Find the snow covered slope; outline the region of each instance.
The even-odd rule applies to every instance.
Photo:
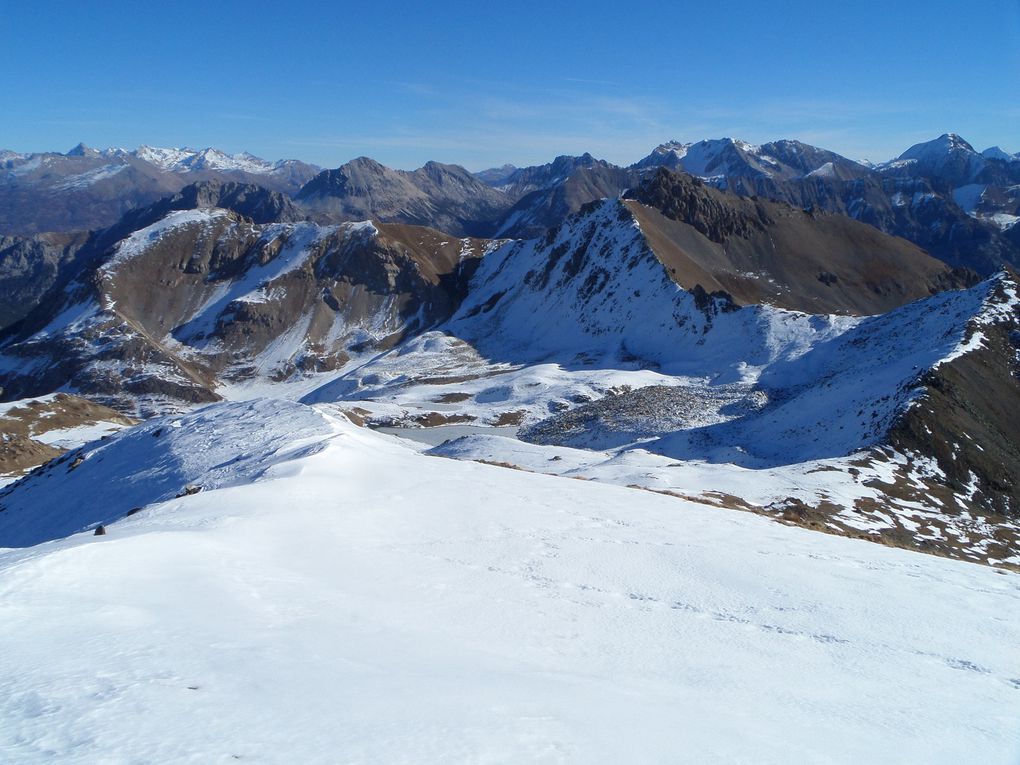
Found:
[[[545,238],[509,244],[487,255],[472,281],[474,288],[448,326],[449,332],[472,342],[490,358],[529,362],[553,357],[566,363],[583,363],[587,360],[639,358],[674,373],[708,376],[726,373],[736,376],[738,367],[764,364],[786,355],[802,353],[813,339],[839,333],[854,320],[835,317],[813,317],[759,305],[740,310],[724,301],[680,289],[652,250],[631,212],[618,200],[608,200],[588,206]],[[713,342],[706,342],[711,328]]]
[[[809,532],[645,492],[423,456],[396,441],[292,404],[261,402],[249,406],[214,405],[175,426],[172,419],[112,439],[73,470],[34,476],[8,494],[0,518],[33,512],[46,482],[66,487],[63,508],[38,520],[54,534],[102,520],[104,497],[90,493],[73,503],[68,481],[135,490],[132,473],[147,468],[177,481],[219,476],[200,493],[166,500],[107,526],[106,536],[83,534],[0,556],[0,752],[10,762],[418,762],[655,763],[664,762],[880,762],[894,752],[898,763],[1011,763],[1019,753],[1020,578],[981,567]],[[246,444],[239,461],[216,444]],[[140,438],[151,444],[132,462]]]

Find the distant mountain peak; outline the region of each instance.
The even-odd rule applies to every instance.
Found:
[[[129,153],[136,158],[147,162],[167,171],[182,173],[201,170],[210,171],[243,172],[254,174],[269,174],[293,162],[291,160],[271,162],[245,151],[235,154],[229,154],[217,148],[209,147],[199,150],[188,147],[169,147],[163,148],[144,145]]]
[[[900,155],[899,160],[905,160],[914,159],[923,161],[954,153],[978,154],[971,145],[956,133],[946,133],[933,140],[916,144],[908,149]]]
[[[80,142],[66,153],[65,156],[99,156],[100,152],[94,148],[90,147],[83,142]]]
[[[1015,161],[1018,159],[1018,155],[1012,155],[1002,149],[998,146],[994,146],[988,148],[981,152],[982,156],[988,159],[1007,161]]]

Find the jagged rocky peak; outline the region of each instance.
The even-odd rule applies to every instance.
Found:
[[[156,223],[174,211],[209,209],[229,210],[256,223],[293,222],[304,220],[306,216],[286,195],[251,183],[224,181],[216,179],[189,184],[176,193],[147,206],[138,208],[127,213],[116,224],[96,233],[92,246],[95,255],[99,255],[136,231]]]
[[[505,215],[494,235],[524,238],[539,236],[588,203],[602,198],[615,198],[625,189],[635,184],[639,178],[639,171],[619,167],[586,152],[580,156],[562,155],[549,164],[518,169],[500,188],[510,199],[515,200],[514,205]]]
[[[281,222],[290,222],[302,219],[303,215],[286,195],[255,184],[220,180],[213,180],[195,183],[185,187],[168,202],[173,209],[192,209],[205,207],[229,209],[258,223]]]
[[[626,196],[658,210],[668,218],[689,224],[712,241],[721,242],[730,236],[746,236],[753,230],[764,230],[764,226],[771,222],[763,205],[739,206],[737,198],[727,198],[695,177],[687,174],[672,172],[664,167],[660,167],[636,188],[628,191]]]
[[[75,147],[66,152],[65,156],[72,157],[97,157],[102,153],[93,148],[88,146],[83,142],[79,142]]]

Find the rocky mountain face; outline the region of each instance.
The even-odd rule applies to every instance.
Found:
[[[15,404],[0,404],[0,480],[18,475],[62,454],[82,442],[101,438],[137,422],[113,410],[82,398],[62,393],[58,393],[31,400],[20,401]]]
[[[564,182],[579,170],[612,169],[616,167],[604,160],[595,159],[589,152],[578,156],[561,155],[557,157],[551,162],[543,165],[517,168],[500,182],[490,184],[505,192],[512,202],[516,202],[532,192],[543,190]]]
[[[0,237],[0,293],[6,297],[0,308],[1,328],[6,327],[23,318],[37,305],[60,299],[59,295],[49,296],[50,291],[58,292],[83,269],[90,267],[112,247],[135,230],[153,224],[172,211],[209,207],[228,209],[257,223],[299,221],[305,216],[293,206],[286,195],[254,185],[214,180],[191,184],[177,193],[147,206],[130,211],[112,226],[89,233],[55,234],[41,234],[30,237]]]
[[[639,173],[600,162],[589,167],[581,166],[570,171],[568,175],[551,179],[548,184],[526,194],[509,210],[496,231],[496,236],[525,239],[540,236],[589,203],[606,198],[613,199],[639,181]]]
[[[919,379],[921,394],[915,404],[904,411],[889,433],[889,444],[900,450],[930,455],[946,478],[944,486],[955,496],[961,496],[999,516],[1020,519],[1020,448],[1016,436],[1020,429],[1020,410],[1015,406],[1020,397],[1020,303],[1016,273],[1010,272],[992,283],[985,296],[981,311],[967,321],[962,348],[967,349],[925,372]],[[996,546],[1000,548],[1005,540],[996,540]]]
[[[295,201],[305,210],[317,216],[319,220],[344,221],[372,219],[389,222],[429,226],[457,236],[484,236],[490,234],[509,205],[506,195],[486,184],[461,167],[431,162],[412,172],[391,169],[363,156],[333,170],[325,170],[309,181],[295,196]]]
[[[474,173],[475,177],[484,183],[493,187],[499,187],[504,185],[508,180],[519,168],[511,164],[504,164],[503,166],[495,168],[491,168],[480,171]]]
[[[18,399],[66,387],[132,414],[215,400],[218,382],[247,379],[285,379],[298,371],[329,370],[345,364],[351,355],[385,347],[452,314],[484,242],[452,239],[438,232],[392,224],[259,223],[234,210],[212,207],[172,209],[184,200],[209,200],[210,188],[202,187],[141,212],[92,239],[93,262],[0,338],[0,378],[6,399]],[[219,197],[255,201],[242,187],[227,185]]]
[[[512,168],[510,172],[485,171],[476,175],[507,195],[510,206],[492,232],[492,236],[524,239],[540,236],[588,203],[605,198],[614,198],[640,180],[640,172],[616,166],[585,153],[579,156],[562,155],[547,164],[522,168]]]
[[[0,329],[6,327],[22,318],[35,307],[46,293],[74,264],[76,255],[87,240],[87,234],[42,234],[30,237],[0,236]]]
[[[217,150],[159,149],[144,146],[134,151],[115,149],[101,151],[80,145],[66,153],[22,154],[0,150],[0,234],[29,235],[41,232],[61,232],[96,229],[112,225],[129,210],[152,203],[198,181],[215,180],[257,184],[284,193],[294,193],[319,170],[315,167],[292,159],[271,163],[248,154],[228,155]]]

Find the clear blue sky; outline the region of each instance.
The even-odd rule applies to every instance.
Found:
[[[793,137],[858,158],[889,159],[913,143],[957,131],[981,150],[992,144],[1020,152],[1020,0],[857,2],[687,2],[515,0],[511,2],[217,2],[83,2],[0,0],[0,90],[3,94],[0,147],[21,151],[66,150],[81,140],[93,146],[184,145],[249,151],[270,159],[293,157],[332,167],[363,154],[392,166],[412,169],[430,158],[478,169],[507,162],[520,165],[545,162],[557,154],[590,152],[618,163],[633,163],[662,141],[730,136],[756,142]]]

